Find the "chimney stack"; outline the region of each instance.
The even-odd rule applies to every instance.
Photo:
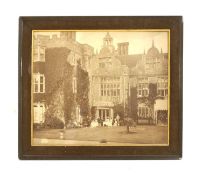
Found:
[[[125,42],[123,43],[118,43],[118,54],[121,55],[128,55],[128,50],[129,42]]]
[[[76,41],[76,32],[75,31],[71,31],[65,32],[67,31],[64,31],[60,32],[60,38],[64,40]]]

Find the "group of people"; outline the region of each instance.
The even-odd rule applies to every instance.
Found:
[[[110,127],[113,126],[119,126],[120,124],[120,117],[118,114],[116,117],[112,119],[108,118],[107,118],[104,120],[101,118],[94,119],[91,123],[91,127],[106,126]]]

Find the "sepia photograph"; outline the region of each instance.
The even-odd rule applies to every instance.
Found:
[[[31,145],[34,146],[169,146],[170,92],[170,29],[154,29],[134,30],[32,30],[32,59],[31,78],[32,82],[31,91]]]

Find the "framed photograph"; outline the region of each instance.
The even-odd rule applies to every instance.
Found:
[[[180,159],[182,155],[182,45],[183,38],[182,17],[151,17],[111,17],[87,17],[81,16],[79,17],[20,17],[19,22],[19,159],[26,159]]]

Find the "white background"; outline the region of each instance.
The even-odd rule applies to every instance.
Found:
[[[156,174],[154,175],[162,174],[166,175],[175,174],[201,174],[202,170],[202,149],[202,138],[201,134],[202,122],[202,64],[202,36],[202,9],[199,1],[155,0],[147,0],[131,1],[127,0],[121,1],[99,0],[101,1],[89,0],[82,1],[74,0],[70,1],[66,0],[49,1],[36,0],[32,1],[24,0],[5,0],[7,1],[0,0],[0,83],[0,139],[0,174],[30,174],[46,174],[50,175],[61,174],[103,174],[107,173],[114,174]],[[184,27],[184,86],[183,147],[183,159],[173,161],[22,161],[18,160],[18,142],[17,138],[18,120],[18,96],[17,92],[18,88],[18,67],[17,63],[18,57],[18,16],[28,16],[32,15],[54,16],[81,15],[171,15],[183,15]]]

